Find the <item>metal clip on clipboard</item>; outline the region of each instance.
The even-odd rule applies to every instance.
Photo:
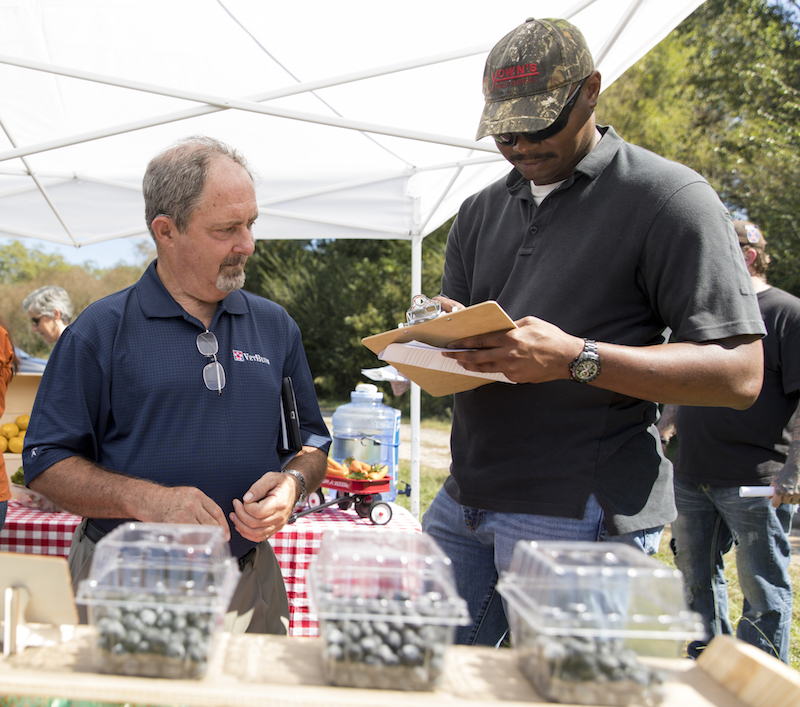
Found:
[[[412,305],[406,312],[407,321],[406,326],[409,326],[437,318],[442,312],[440,302],[433,300],[422,294],[418,294],[412,298]]]

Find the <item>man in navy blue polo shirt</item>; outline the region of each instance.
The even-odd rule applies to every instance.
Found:
[[[252,227],[258,215],[253,179],[242,156],[210,138],[190,138],[162,152],[149,163],[143,182],[147,223],[157,247],[157,258],[135,285],[90,305],[59,339],[41,382],[23,455],[27,485],[84,518],[73,538],[69,561],[74,585],[87,575],[95,542],[124,520],[220,525],[243,571],[226,620],[226,631],[287,633],[288,603],[278,563],[267,539],[286,524],[296,503],[321,485],[330,438],[320,413],[298,326],[279,305],[242,290],[246,259],[255,251]],[[287,375],[293,379],[300,416],[303,447],[283,469],[279,449],[281,383]]]

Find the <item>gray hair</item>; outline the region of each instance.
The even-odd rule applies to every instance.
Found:
[[[151,235],[155,239],[152,227],[153,220],[160,215],[169,216],[182,233],[188,225],[193,211],[201,196],[210,163],[217,158],[228,158],[245,169],[253,180],[253,175],[241,153],[214,138],[202,136],[192,136],[176,143],[153,158],[148,165],[143,180],[143,191],[145,202],[145,219]]]
[[[69,325],[72,320],[73,312],[73,306],[67,291],[61,287],[51,285],[39,288],[26,297],[22,304],[22,308],[26,313],[32,310],[40,315],[53,317],[56,310],[60,312],[63,325]]]

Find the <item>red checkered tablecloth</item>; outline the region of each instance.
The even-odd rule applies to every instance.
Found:
[[[0,532],[0,551],[63,556],[68,555],[73,533],[80,521],[81,517],[65,512],[53,513],[27,508],[15,500],[9,500],[5,527]]]
[[[311,558],[318,550],[323,533],[327,530],[364,527],[379,532],[386,530],[420,530],[420,525],[408,511],[392,503],[392,519],[384,526],[374,525],[369,519],[360,517],[353,509],[345,511],[333,506],[305,516],[286,526],[270,540],[282,570],[290,605],[290,636],[318,636],[316,617],[310,613],[305,584],[307,568]],[[67,556],[74,530],[82,519],[67,512],[52,513],[29,509],[12,499],[9,503],[5,526],[0,533],[0,551],[6,551]]]

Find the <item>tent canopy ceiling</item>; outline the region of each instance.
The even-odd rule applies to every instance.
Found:
[[[0,237],[28,237],[78,246],[116,238],[146,236],[140,182],[147,160],[175,140],[193,134],[212,135],[241,150],[257,174],[260,215],[254,231],[258,238],[409,238],[426,235],[454,214],[463,199],[508,171],[491,139],[473,140],[482,106],[481,79],[486,54],[498,39],[528,17],[567,17],[584,32],[607,86],[662,39],[703,0],[507,0],[492,10],[477,0],[455,3],[414,0],[392,5],[368,0],[306,0],[299,9],[287,3],[247,0],[3,0],[0,8]]]

